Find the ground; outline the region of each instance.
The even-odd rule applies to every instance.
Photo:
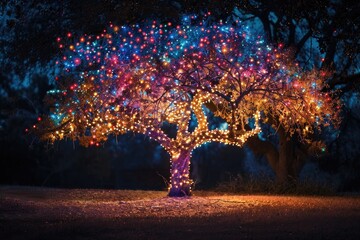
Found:
[[[166,198],[166,192],[153,191],[63,189],[28,187],[0,186],[0,239],[72,239],[76,240],[97,239],[247,239],[360,239],[360,196],[309,197],[289,196],[233,195],[224,195],[220,193],[204,192],[194,192],[194,196],[190,198]]]

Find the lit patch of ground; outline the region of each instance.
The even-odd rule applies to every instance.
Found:
[[[166,198],[166,192],[152,191],[66,189],[58,189],[23,187],[14,187],[2,186],[0,190],[0,239],[155,239],[209,239],[356,239],[360,239],[360,196],[334,197],[265,196],[257,195],[226,195],[210,192],[195,192],[192,198]]]

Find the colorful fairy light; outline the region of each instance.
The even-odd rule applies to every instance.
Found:
[[[64,55],[59,63],[63,69],[63,75],[57,79],[58,89],[49,91],[48,101],[52,108],[52,112],[46,120],[41,121],[42,128],[47,130],[43,137],[52,141],[68,138],[79,141],[84,146],[98,146],[112,134],[117,135],[130,131],[146,135],[158,142],[170,154],[172,165],[169,192],[171,196],[189,195],[192,183],[189,177],[189,167],[192,150],[207,142],[219,142],[238,146],[242,146],[248,138],[257,134],[261,131],[259,123],[261,117],[264,123],[271,116],[276,118],[288,131],[295,131],[300,135],[305,137],[311,134],[313,122],[319,126],[328,122],[329,116],[335,116],[332,111],[336,102],[320,90],[324,83],[325,76],[317,71],[303,73],[296,64],[291,62],[288,54],[279,48],[267,46],[261,37],[253,36],[248,28],[225,23],[210,24],[197,20],[195,16],[185,16],[183,24],[175,26],[171,23],[161,24],[154,22],[148,22],[141,25],[123,26],[112,26],[97,36],[87,35],[81,36],[78,41],[64,42],[60,38],[56,39],[60,47],[64,49]],[[228,123],[228,129],[209,129],[207,118],[202,108],[208,104],[215,106],[214,113]],[[177,138],[169,138],[162,129],[162,125],[166,122],[177,125]],[[192,112],[196,117],[198,124],[193,132],[188,131]],[[250,118],[255,120],[255,126],[250,130],[244,130]],[[68,33],[67,37],[71,39],[74,34]]]

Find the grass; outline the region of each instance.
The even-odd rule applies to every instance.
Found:
[[[219,192],[233,193],[250,194],[266,194],[289,195],[302,195],[309,196],[307,195],[328,196],[337,195],[336,189],[332,185],[325,183],[319,182],[309,179],[300,180],[288,182],[280,184],[275,182],[272,178],[266,175],[258,176],[251,176],[244,177],[239,174],[235,176],[230,176],[229,180],[222,182],[218,184],[214,191]]]

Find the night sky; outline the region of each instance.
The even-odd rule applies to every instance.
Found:
[[[289,62],[298,63],[300,73],[315,69],[329,73],[319,94],[340,100],[333,113],[338,112],[341,123],[322,127],[321,131],[315,130],[307,142],[296,135],[287,135],[284,121],[275,128],[268,122],[261,123],[262,133],[251,137],[243,147],[230,146],[219,143],[207,143],[194,150],[191,159],[190,176],[195,183],[195,189],[210,189],[234,178],[243,183],[249,181],[266,181],[273,182],[279,179],[280,172],[272,165],[273,154],[280,156],[283,149],[287,149],[286,182],[308,181],[330,186],[339,192],[360,190],[360,49],[359,18],[360,6],[357,1],[257,1],[164,1],[157,0],[143,1],[102,1],[98,0],[76,1],[66,0],[61,3],[35,0],[21,1],[10,0],[1,3],[0,72],[0,185],[28,185],[71,188],[152,189],[167,189],[170,173],[170,155],[155,141],[144,135],[131,132],[117,136],[113,134],[105,141],[82,144],[77,139],[54,141],[42,140],[43,132],[37,129],[47,117],[54,113],[54,102],[49,101],[49,95],[60,89],[59,82],[69,85],[65,69],[74,69],[85,60],[75,57],[73,61],[62,60],[64,56],[71,56],[66,51],[70,45],[85,36],[98,36],[111,26],[145,26],[155,20],[157,28],[164,25],[169,32],[186,21],[187,26],[194,26],[205,20],[210,25],[223,23],[227,26],[236,28],[239,24],[255,37],[260,36],[266,45],[281,49],[291,54],[286,55]],[[211,111],[211,106],[206,107],[210,129],[221,128],[225,123]],[[162,130],[170,136],[177,134],[173,124],[167,123],[162,125]],[[195,129],[198,124],[195,116],[191,114],[190,129]],[[221,46],[219,54],[229,54]],[[174,50],[168,59],[177,58]],[[152,47],[162,45],[159,39]]]

